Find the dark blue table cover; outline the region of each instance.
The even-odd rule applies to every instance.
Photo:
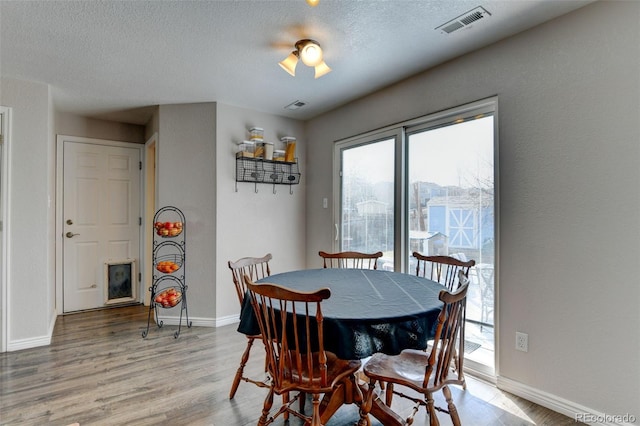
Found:
[[[435,334],[436,321],[443,304],[437,299],[443,286],[433,281],[408,274],[384,271],[349,269],[310,269],[277,274],[258,281],[258,283],[269,282],[304,291],[313,291],[323,287],[331,288],[331,297],[323,303],[325,349],[334,353],[341,359],[362,359],[379,352],[394,355],[405,349],[424,349]],[[239,332],[249,335],[259,334],[259,329],[248,297],[245,298],[240,317]]]

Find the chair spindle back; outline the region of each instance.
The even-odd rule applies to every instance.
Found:
[[[323,268],[330,268],[355,269],[370,269],[377,270],[377,260],[383,256],[383,252],[379,251],[375,253],[365,253],[353,251],[349,251],[333,253],[328,253],[323,251],[319,251],[319,255],[323,258]]]
[[[453,293],[443,290],[439,293],[439,298],[444,304],[439,316],[433,346],[431,350],[424,378],[423,387],[428,388],[430,380],[433,387],[438,387],[446,381],[449,373],[451,373],[451,363],[455,358],[458,351],[463,351],[464,331],[466,312],[466,296],[469,284],[469,280],[463,271],[459,271],[458,276],[460,283],[458,289]]]
[[[427,256],[423,255],[418,252],[413,252],[413,257],[417,259],[416,276],[427,278],[440,283],[446,287],[449,291],[453,291],[457,282],[460,286],[458,279],[458,272],[462,270],[467,277],[470,269],[476,264],[475,260],[463,261],[450,256]]]
[[[249,277],[253,282],[267,277],[271,275],[269,263],[273,256],[269,253],[264,256],[259,258],[255,257],[245,257],[233,262],[228,260],[228,266],[232,273],[232,276],[240,305],[242,305],[247,289],[246,283],[244,279],[245,275]]]
[[[331,293],[327,287],[313,292],[300,292],[275,284],[254,284],[249,277],[245,276],[253,308],[256,315],[267,354],[268,370],[272,376],[276,393],[282,393],[294,388],[312,391],[327,391],[332,388],[327,375],[327,356],[324,349],[322,302],[330,297]]]

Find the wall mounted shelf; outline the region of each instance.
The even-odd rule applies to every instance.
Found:
[[[276,185],[289,185],[290,189],[290,194],[293,194],[292,186],[300,183],[301,174],[299,170],[298,162],[290,162],[267,160],[260,158],[256,158],[244,157],[239,153],[236,158],[236,192],[238,191],[237,182],[250,182],[255,184],[255,192],[258,192],[257,184],[273,184],[273,192],[275,195],[276,189]]]

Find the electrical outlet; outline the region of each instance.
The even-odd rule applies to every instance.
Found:
[[[527,352],[528,352],[528,334],[520,332],[516,332],[516,340],[515,349],[520,351]]]

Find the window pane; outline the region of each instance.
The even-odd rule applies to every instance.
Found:
[[[488,325],[493,325],[493,309],[494,223],[494,187],[493,116],[473,120],[430,129],[412,134],[408,137],[409,167],[409,253],[416,251],[426,255],[447,255],[466,260],[474,259],[478,266],[471,271],[472,285],[468,292],[467,319]],[[415,270],[415,258],[409,257],[410,272]]]
[[[394,196],[394,138],[342,150],[341,227],[340,251],[357,251],[370,253],[380,251],[385,254],[378,264],[378,269],[393,270]]]

